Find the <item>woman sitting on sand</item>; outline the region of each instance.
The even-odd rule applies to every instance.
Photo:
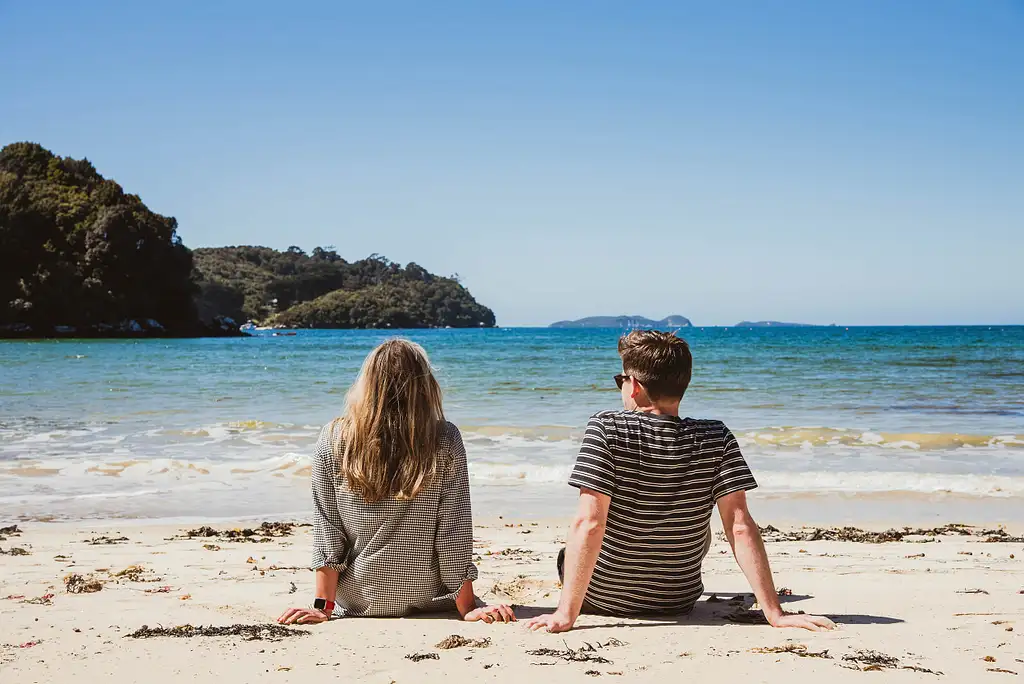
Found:
[[[472,582],[477,576],[472,547],[473,528],[466,453],[459,430],[443,417],[441,392],[423,348],[409,341],[393,338],[373,350],[365,360],[357,380],[347,395],[345,413],[321,431],[312,465],[314,551],[312,568],[316,571],[316,600],[311,608],[291,608],[277,620],[282,624],[324,622],[332,616],[403,616],[413,612],[457,609],[464,621],[515,621],[512,610],[506,605],[478,607]]]

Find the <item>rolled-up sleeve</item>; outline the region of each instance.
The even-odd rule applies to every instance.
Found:
[[[468,467],[465,448],[459,431],[451,425],[450,430],[450,455],[449,464],[442,476],[442,485],[439,503],[437,528],[435,542],[442,584],[450,592],[449,597],[457,594],[464,581],[477,579],[478,572],[473,560],[473,522]]]
[[[333,426],[327,426],[323,430],[317,443],[312,463],[311,476],[313,508],[313,550],[311,570],[327,567],[343,572],[348,566],[348,546],[344,525],[337,502],[338,468],[333,449]]]

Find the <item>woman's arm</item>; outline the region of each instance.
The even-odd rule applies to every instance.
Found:
[[[277,619],[280,624],[316,624],[330,619],[330,613],[311,607],[304,608],[292,608],[286,611]],[[316,597],[321,598],[329,597],[332,602],[337,590],[337,586],[340,573],[335,569],[328,567],[321,567],[316,570]]]
[[[463,584],[456,598],[456,608],[464,621],[483,621],[487,623],[491,623],[499,620],[506,623],[518,621],[517,620],[511,607],[503,604],[498,605],[477,607],[477,601],[471,580],[467,580]]]
[[[463,618],[469,613],[477,608],[477,602],[473,588],[472,581],[468,580],[463,583],[456,598],[456,606],[459,613]]]
[[[516,621],[512,609],[507,605],[477,607],[477,602],[472,583],[477,576],[477,569],[473,562],[473,523],[467,459],[460,433],[453,427],[451,461],[446,473],[442,474],[442,487],[438,511],[438,520],[435,543],[442,583],[450,591],[457,591],[455,602],[460,615],[466,621],[484,621],[489,623],[499,620],[505,622]]]
[[[311,478],[313,510],[313,555],[311,569],[316,570],[316,590],[314,598],[334,602],[340,574],[347,568],[348,542],[337,502],[337,463],[334,455],[333,424],[326,427],[321,433],[312,462]],[[297,623],[308,624],[326,621],[331,615],[309,607],[290,609],[280,616],[278,621],[287,624]]]
[[[340,574],[338,570],[327,566],[316,569],[316,597],[329,599],[333,602],[337,592],[338,583]]]

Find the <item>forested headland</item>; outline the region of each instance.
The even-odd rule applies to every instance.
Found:
[[[494,312],[478,303],[456,278],[435,276],[414,262],[403,266],[377,255],[349,263],[332,250],[317,247],[307,254],[296,246],[282,252],[263,247],[196,248],[193,253],[200,291],[198,301],[201,313],[226,313],[238,320],[251,320],[290,327],[351,328],[494,327]]]
[[[238,335],[238,325],[248,320],[291,327],[358,328],[489,327],[495,324],[494,312],[478,303],[456,277],[438,277],[412,262],[404,267],[378,255],[348,263],[332,249],[315,248],[308,254],[296,246],[283,251],[262,247],[241,246],[190,250],[180,241],[176,219],[150,211],[138,195],[127,193],[115,180],[104,178],[88,160],[57,156],[36,143],[13,143],[0,149],[0,337],[105,336],[181,336]]]

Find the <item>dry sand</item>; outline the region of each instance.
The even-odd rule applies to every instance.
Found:
[[[1024,672],[1024,543],[988,543],[978,537],[943,536],[924,544],[917,540],[878,544],[832,541],[778,542],[767,545],[778,584],[793,590],[784,600],[788,609],[829,615],[842,626],[837,632],[816,634],[731,622],[724,616],[751,607],[750,591],[722,539],[716,539],[705,565],[705,590],[726,600],[702,600],[690,617],[657,621],[582,616],[576,629],[564,635],[528,632],[523,625],[466,624],[449,615],[398,619],[345,619],[298,629],[306,635],[272,641],[236,636],[132,639],[125,636],[143,626],[269,624],[287,606],[309,604],[314,574],[303,568],[309,559],[310,527],[296,528],[292,535],[257,543],[201,538],[172,540],[189,526],[25,523],[21,534],[0,541],[1,549],[23,548],[29,555],[0,555],[0,683],[94,681],[115,677],[120,681],[287,682],[325,678],[390,683],[449,681],[677,681],[740,676],[750,682],[767,681],[1016,681]],[[558,597],[553,559],[565,532],[565,524],[504,519],[477,526],[476,535],[481,575],[476,588],[488,600],[519,604],[521,618],[552,608]],[[943,675],[902,668],[873,673],[870,661],[847,661],[863,650],[892,656],[889,666],[924,668]],[[63,579],[72,572],[103,583],[96,593],[67,594]],[[471,639],[491,638],[490,646],[442,650],[434,646],[453,633]],[[591,661],[574,662],[529,651],[568,648]],[[101,534],[125,542],[89,544]],[[114,574],[134,565],[143,567],[142,573]],[[23,602],[50,594],[49,604]],[[430,656],[417,662],[406,657],[416,653]],[[744,593],[741,605],[727,600]]]

